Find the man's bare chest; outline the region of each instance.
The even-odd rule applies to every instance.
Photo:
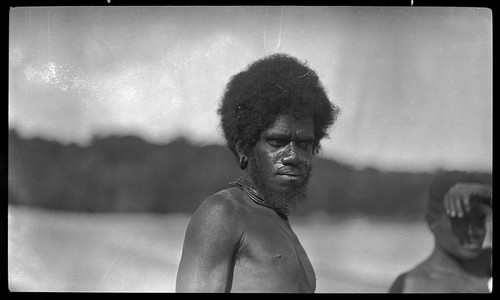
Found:
[[[488,291],[487,282],[488,278],[484,277],[469,276],[462,274],[459,272],[452,273],[446,272],[447,273],[435,272],[415,281],[416,286],[414,289],[419,292],[426,291],[424,292],[447,293],[487,293]]]
[[[283,289],[299,289],[296,291],[314,291],[315,287],[315,276],[313,268],[306,253],[299,240],[290,228],[282,226],[269,227],[257,226],[253,226],[246,230],[236,254],[234,267],[235,283],[240,284],[239,280],[247,280],[256,286],[261,286],[264,290]]]

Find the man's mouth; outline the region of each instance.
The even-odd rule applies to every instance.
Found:
[[[303,177],[304,175],[304,173],[297,170],[279,170],[276,174],[284,178],[291,179],[298,179]]]
[[[478,250],[482,249],[482,242],[476,241],[463,241],[461,244],[462,247],[468,250]]]
[[[281,177],[287,179],[293,180],[297,180],[303,177],[300,175],[284,174],[277,174]]]

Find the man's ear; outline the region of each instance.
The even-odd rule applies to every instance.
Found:
[[[242,156],[247,156],[248,158],[247,151],[247,150],[243,142],[243,140],[239,139],[235,139],[234,143],[235,147],[236,150],[238,154],[238,158],[241,159]]]
[[[425,218],[428,225],[431,231],[434,232],[434,230],[436,226],[437,221],[437,217],[435,213],[431,211],[430,211],[426,213]]]
[[[244,170],[247,168],[249,161],[248,149],[244,143],[240,139],[236,139],[234,143],[237,154],[237,158],[239,165],[242,170]]]

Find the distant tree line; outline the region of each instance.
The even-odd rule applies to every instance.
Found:
[[[9,130],[8,151],[8,203],[21,204],[54,209],[96,212],[148,212],[163,213],[176,212],[193,213],[204,198],[224,188],[241,174],[235,159],[226,147],[218,145],[197,146],[182,137],[167,144],[152,144],[134,136],[119,136],[97,137],[86,148],[73,144],[64,144],[39,138],[23,139],[13,130]],[[433,174],[429,173],[383,172],[373,168],[357,170],[348,165],[317,157],[308,190],[308,201],[300,205],[297,214],[306,214],[316,211],[335,213],[382,215],[418,215],[424,212],[427,186]],[[491,182],[491,174],[481,173],[487,181]]]

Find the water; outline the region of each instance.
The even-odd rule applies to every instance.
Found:
[[[91,214],[48,211],[19,206],[8,206],[8,267],[9,287],[11,291],[59,291],[174,292],[176,274],[181,253],[184,235],[190,216],[179,214],[158,215],[148,214]],[[301,219],[292,219],[292,226],[307,252],[316,272],[318,293],[384,293],[399,273],[408,269],[429,255],[432,248],[432,237],[423,221],[404,222],[400,221],[362,218],[312,217]]]

